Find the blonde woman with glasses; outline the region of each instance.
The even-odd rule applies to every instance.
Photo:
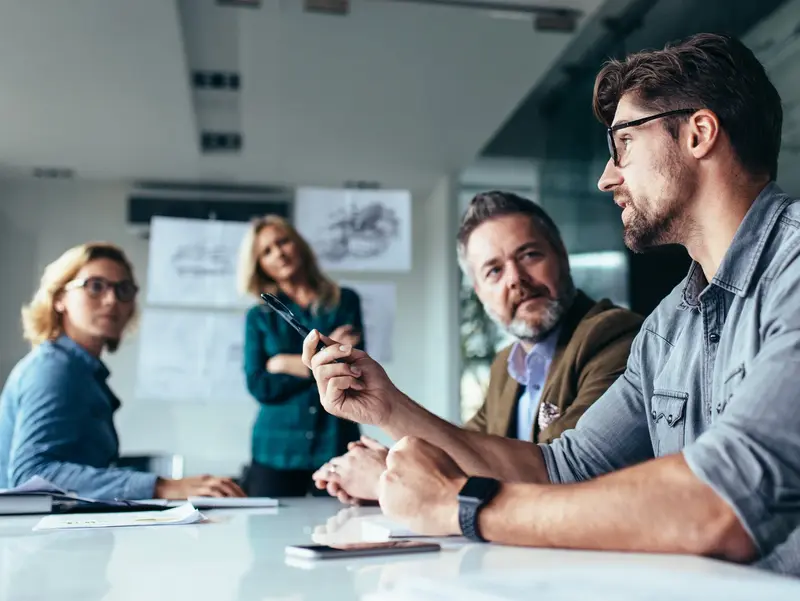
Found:
[[[244,367],[248,389],[260,406],[252,434],[252,461],[246,481],[246,491],[252,496],[303,496],[313,490],[311,474],[330,459],[346,451],[348,443],[359,439],[359,427],[352,422],[339,419],[322,410],[315,382],[301,360],[303,338],[277,314],[260,302],[261,293],[273,293],[306,327],[328,333],[337,342],[363,349],[362,317],[359,297],[354,291],[340,287],[322,273],[309,245],[286,220],[276,216],[265,216],[254,221],[241,246],[239,271],[240,291],[260,301],[247,314],[244,356]]]
[[[101,358],[103,351],[114,352],[134,319],[138,289],[131,264],[121,248],[105,243],[90,243],[71,248],[45,269],[40,285],[32,300],[22,311],[24,335],[33,348],[13,369],[0,396],[0,488],[18,486],[35,475],[82,496],[101,499],[185,498],[189,496],[244,496],[242,490],[231,479],[202,476],[174,480],[114,467],[118,459],[119,444],[112,417],[121,404],[106,382],[110,374]]]

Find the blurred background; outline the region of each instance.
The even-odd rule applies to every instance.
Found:
[[[539,202],[559,225],[568,248],[577,285],[596,298],[606,297],[646,315],[685,274],[689,259],[680,248],[633,256],[623,246],[619,209],[595,185],[608,157],[604,130],[590,111],[594,76],[604,61],[704,30],[740,35],[765,64],[785,103],[784,138],[778,183],[790,194],[800,194],[800,0],[56,0],[0,0],[0,382],[28,349],[21,336],[19,309],[32,295],[44,266],[69,247],[93,239],[119,243],[132,257],[142,289],[143,327],[106,360],[112,372],[111,385],[124,404],[116,419],[124,455],[178,455],[184,473],[237,473],[249,460],[249,433],[257,403],[240,394],[236,335],[245,306],[205,307],[196,295],[185,307],[164,307],[147,289],[155,282],[152,219],[164,217],[238,224],[265,213],[287,215],[300,230],[313,215],[298,208],[298,193],[309,188],[401,193],[410,198],[410,210],[400,216],[410,250],[408,265],[328,268],[332,276],[372,293],[374,330],[386,337],[383,364],[400,389],[441,416],[460,423],[480,405],[493,353],[506,342],[486,317],[456,265],[455,237],[459,216],[473,194],[490,189],[511,190]],[[155,391],[147,368],[202,349],[207,364],[192,367],[212,379],[197,390]],[[200,334],[151,324],[208,324]],[[228,344],[228,367],[217,367],[218,341]]]

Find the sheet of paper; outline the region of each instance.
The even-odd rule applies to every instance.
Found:
[[[187,502],[177,507],[160,511],[130,512],[94,514],[77,514],[53,515],[42,518],[34,527],[34,531],[69,529],[98,528],[191,524],[203,521],[205,517],[191,503]]]
[[[233,401],[249,402],[243,370],[244,315],[239,313],[148,308],[143,311],[139,333],[139,352],[136,387],[136,398],[152,400],[200,401],[228,402]]]
[[[350,271],[382,271],[393,272],[410,270],[412,261],[411,240],[411,196],[408,190],[386,190],[336,189],[302,187],[297,189],[294,215],[295,225],[301,234],[311,245],[324,269]]]
[[[49,493],[61,495],[66,495],[67,491],[57,486],[51,482],[39,476],[33,476],[21,485],[17,487],[9,489],[0,489],[0,495],[4,494],[9,495],[29,493]]]
[[[349,281],[340,281],[340,285],[355,290],[360,296],[367,352],[377,361],[382,363],[391,361],[393,354],[393,334],[396,317],[397,295],[395,283],[371,282],[357,282]]]
[[[154,217],[151,223],[149,249],[147,288],[147,303],[170,306],[215,307],[246,307],[251,301],[238,294],[236,287],[236,271],[240,244],[248,229],[248,223],[207,220]]]

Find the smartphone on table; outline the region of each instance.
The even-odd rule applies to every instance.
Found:
[[[364,542],[334,545],[306,545],[288,546],[285,550],[287,556],[309,559],[329,559],[415,553],[432,552],[441,551],[441,545],[435,543],[405,540],[396,540],[381,542]]]

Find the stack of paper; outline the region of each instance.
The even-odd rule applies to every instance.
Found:
[[[205,520],[205,516],[201,513],[190,503],[187,502],[178,507],[161,511],[153,511],[114,513],[71,515],[55,515],[42,518],[33,530],[37,531],[67,529],[98,528],[167,525],[177,525],[198,523]]]

